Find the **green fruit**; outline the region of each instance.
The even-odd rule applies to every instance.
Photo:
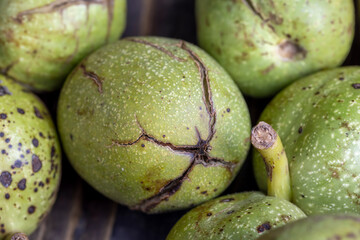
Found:
[[[276,96],[265,109],[259,120],[269,123],[278,133],[282,141],[289,161],[289,165],[293,202],[308,215],[331,212],[348,213],[360,213],[360,125],[360,67],[345,67],[321,72],[305,78],[294,83]],[[254,171],[260,188],[266,191],[266,171],[262,158],[255,152],[254,159]]]
[[[245,192],[225,196],[218,198],[203,204],[191,210],[180,219],[172,229],[168,235],[167,240],[189,240],[194,239],[198,240],[219,239],[244,239],[249,240],[256,239],[258,236],[271,229],[279,227],[291,221],[305,217],[305,215],[299,208],[287,201],[278,198],[266,196],[258,192]]]
[[[249,148],[250,122],[248,110],[241,94],[232,80],[217,63],[198,47],[180,40],[151,37],[126,38],[125,39],[102,48],[83,61],[68,78],[61,92],[58,111],[59,130],[66,154],[77,172],[96,189],[113,200],[134,209],[153,213],[186,208],[210,199],[220,194],[233,180],[244,160]]]
[[[43,103],[33,94],[23,89],[20,85],[5,77],[0,75],[0,154],[1,158],[0,163],[0,239],[4,239],[7,234],[18,232],[22,232],[29,234],[36,229],[39,223],[48,213],[55,199],[60,179],[61,165],[61,151],[56,131],[51,119],[50,115]]]
[[[360,240],[360,217],[356,215],[323,215],[319,216],[312,216],[308,218],[299,220],[288,224],[282,227],[268,232],[260,237],[258,240],[304,240],[302,239],[311,240],[340,240],[344,239],[353,240]]]
[[[217,60],[230,74],[245,94],[256,97],[266,97],[274,94],[290,83],[301,77],[325,68],[332,68],[338,66],[342,63],[349,52],[354,35],[354,4],[352,0],[337,0],[327,1],[321,0],[303,1],[299,0],[295,1],[280,0],[276,1],[250,0],[196,0],[196,7],[199,44]]]
[[[37,91],[50,91],[59,88],[69,73],[81,59],[104,44],[116,41],[124,30],[126,2],[125,0],[44,0],[31,1],[15,0],[0,0],[0,72],[17,81]]]

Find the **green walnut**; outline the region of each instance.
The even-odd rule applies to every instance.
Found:
[[[292,1],[282,0],[274,1],[252,0],[196,0],[196,7],[199,44],[219,62],[230,74],[244,93],[254,97],[267,97],[274,94],[290,83],[304,76],[326,68],[332,68],[338,66],[342,63],[349,52],[354,35],[354,4],[352,0],[339,0],[325,1],[321,0],[305,1]]]
[[[353,240],[360,240],[360,217],[357,215],[350,215],[339,214],[335,215],[325,215],[313,216],[290,223],[285,226],[272,230],[261,236],[258,240],[304,240],[302,239],[311,240],[340,240],[344,239]]]
[[[50,115],[45,106],[35,95],[26,90],[20,85],[5,77],[0,75],[0,154],[1,158],[0,163],[0,239],[10,238],[14,233],[21,232],[29,234],[35,230],[39,223],[47,214],[50,210],[55,200],[60,180],[61,164],[61,151],[56,131]],[[14,237],[10,239],[26,239],[21,237],[16,238]]]
[[[249,148],[250,122],[248,110],[240,91],[226,72],[210,57],[198,47],[180,40],[152,37],[138,37],[125,39],[104,47],[94,53],[81,62],[68,78],[61,92],[58,109],[58,121],[60,134],[65,151],[70,161],[79,174],[96,189],[113,200],[137,210],[153,213],[186,208],[210,199],[218,195],[231,183],[245,159]]]
[[[290,182],[292,202],[299,207],[308,215],[320,213],[360,213],[360,178],[360,67],[345,67],[321,72],[295,82],[277,95],[269,104],[261,115],[260,120],[271,124],[283,141],[285,151],[289,161]],[[253,162],[255,174],[259,186],[264,192],[267,188],[267,172],[262,159],[259,154],[255,153]]]
[[[288,201],[278,198],[266,196],[258,192],[243,192],[218,198],[205,203],[191,210],[180,219],[172,229],[168,235],[167,240],[181,240],[232,239],[236,240],[241,239],[252,240],[256,239],[261,235],[270,230],[281,226],[295,220],[306,217],[306,215],[297,207]]]
[[[84,57],[104,44],[116,41],[124,29],[126,4],[126,0],[41,0],[33,1],[11,0],[1,0],[0,5],[0,73],[37,91],[50,91],[60,88],[67,75]]]

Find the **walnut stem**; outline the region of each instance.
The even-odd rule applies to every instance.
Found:
[[[269,196],[273,196],[284,199],[290,201],[292,196],[290,177],[289,173],[288,160],[283,146],[281,140],[279,136],[273,128],[268,124],[264,122],[261,122],[253,128],[251,134],[251,141],[253,145],[259,152],[263,158],[266,167],[268,178],[267,177],[268,193]]]
[[[12,234],[8,234],[5,239],[6,240],[29,240],[28,236],[26,234],[22,233],[16,233]]]

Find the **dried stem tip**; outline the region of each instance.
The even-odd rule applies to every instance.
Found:
[[[251,141],[255,148],[260,149],[267,149],[273,146],[277,138],[277,134],[273,128],[268,124],[265,122],[261,122],[253,128],[251,134]]]
[[[22,233],[17,233],[8,235],[7,236],[5,239],[6,240],[29,240],[29,239],[26,234]]]

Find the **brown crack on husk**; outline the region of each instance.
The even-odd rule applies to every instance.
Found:
[[[209,123],[208,121],[209,132],[207,137],[203,139],[196,126],[195,129],[198,137],[198,141],[196,145],[175,145],[169,142],[163,142],[148,134],[139,122],[136,116],[135,117],[138,125],[141,130],[140,136],[135,141],[122,141],[112,140],[112,146],[126,147],[136,144],[141,140],[149,141],[160,146],[165,147],[177,154],[183,154],[188,155],[192,158],[190,164],[184,172],[178,177],[172,180],[165,186],[160,189],[158,193],[151,197],[143,200],[138,204],[131,207],[131,209],[139,210],[148,213],[163,201],[167,200],[180,189],[184,181],[188,179],[189,175],[196,165],[202,165],[205,167],[221,167],[226,168],[231,174],[238,165],[238,162],[228,162],[219,158],[215,158],[210,156],[211,147],[210,143],[215,134],[216,116],[216,111],[213,104],[212,95],[208,70],[198,55],[190,49],[184,41],[180,41],[176,46],[182,49],[187,53],[198,69],[202,86],[203,98],[203,102],[206,107],[207,112],[209,116]],[[128,39],[126,40],[137,42],[151,46],[163,52],[173,58],[179,60],[179,58],[173,55],[170,51],[152,43],[139,39]],[[186,61],[186,59],[182,59],[182,61]]]
[[[181,62],[185,62],[186,60],[187,59],[180,58],[176,56],[170,51],[165,48],[162,47],[158,45],[148,41],[142,39],[136,38],[126,38],[123,40],[125,40],[138,43],[147,45],[156,49],[164,53],[170,57],[176,60]]]
[[[267,22],[268,20],[269,19],[265,19],[261,13],[261,12],[257,10],[251,0],[242,0],[242,1],[246,7],[247,6],[254,14],[254,15],[258,16],[263,22]]]
[[[95,73],[91,71],[89,71],[87,70],[85,65],[81,64],[80,67],[82,69],[83,73],[84,76],[91,79],[96,84],[98,88],[99,93],[102,94],[103,92],[102,86],[102,82],[99,76]]]
[[[18,13],[14,20],[19,23],[21,24],[24,16],[27,16],[37,14],[42,14],[56,12],[61,12],[65,9],[71,6],[84,4],[87,6],[91,4],[99,4],[103,5],[104,4],[104,0],[57,0],[48,4],[38,7],[24,11]]]

